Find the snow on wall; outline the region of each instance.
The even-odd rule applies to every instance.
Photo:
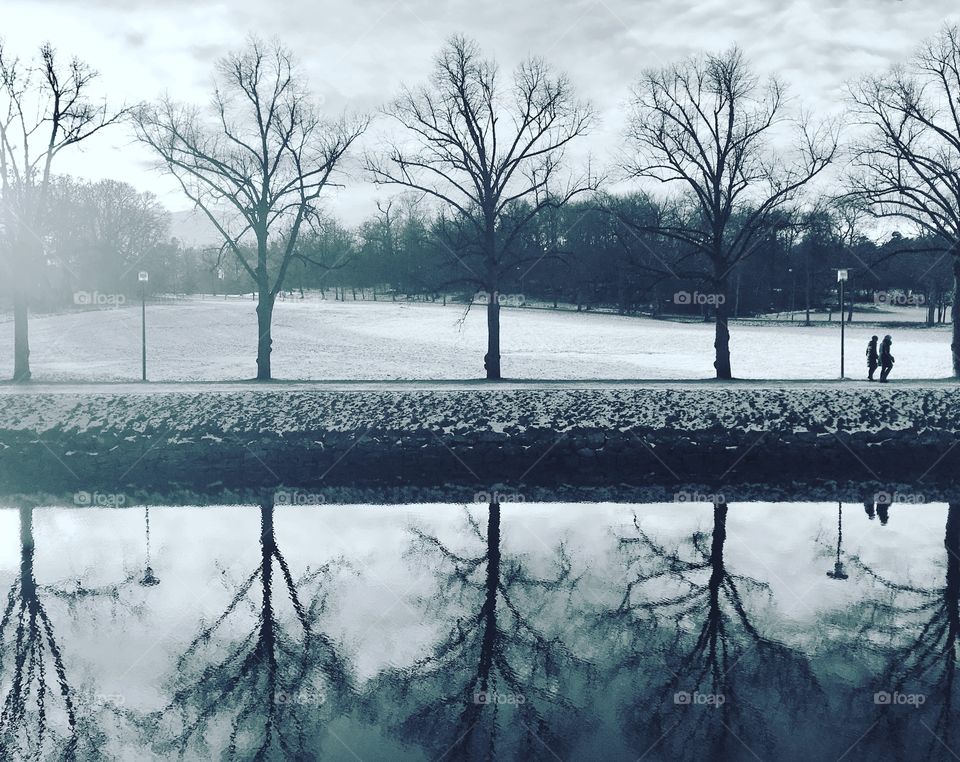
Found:
[[[131,436],[162,431],[175,435],[215,437],[219,433],[256,432],[282,436],[296,433],[378,431],[464,433],[480,431],[514,434],[533,429],[561,432],[582,429],[617,431],[672,429],[682,431],[726,429],[744,431],[824,432],[960,430],[960,391],[950,386],[923,388],[872,387],[868,388],[706,386],[679,388],[409,390],[369,391],[313,391],[274,389],[204,392],[157,392],[146,394],[78,393],[5,394],[0,400],[0,432],[63,433]]]

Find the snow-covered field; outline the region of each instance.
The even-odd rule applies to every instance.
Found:
[[[312,300],[279,301],[275,311],[273,369],[275,378],[313,380],[468,379],[481,377],[485,340],[484,308],[475,306],[462,325],[463,306],[424,303]],[[713,376],[713,324],[671,322],[613,315],[505,307],[502,313],[503,376],[520,379],[695,379]],[[209,298],[147,307],[149,378],[156,381],[236,380],[255,376],[256,317],[252,300]],[[131,381],[140,377],[140,309],[136,306],[34,317],[30,323],[33,373],[37,381]],[[840,330],[837,323],[804,327],[799,324],[733,325],[731,345],[734,376],[750,379],[834,379],[839,373]],[[884,329],[855,323],[847,327],[847,376],[858,377],[864,372],[863,351],[870,334],[893,333],[896,362],[893,378],[943,378],[950,375],[950,332],[948,327]],[[8,316],[0,319],[0,379],[12,375],[13,327]],[[890,312],[888,320],[909,320],[916,316]]]

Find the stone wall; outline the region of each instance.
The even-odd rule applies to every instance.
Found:
[[[930,389],[714,386],[660,387],[564,390],[500,390],[488,387],[453,391],[288,391],[274,387],[256,391],[172,392],[133,394],[6,394],[0,398],[0,488],[8,492],[37,490],[238,489],[285,485],[301,487],[431,485],[632,485],[803,480],[950,481],[960,474],[960,408],[957,388],[942,386]]]

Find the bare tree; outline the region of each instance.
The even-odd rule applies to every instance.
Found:
[[[487,379],[501,379],[499,290],[506,274],[523,265],[533,266],[542,256],[511,256],[523,227],[545,208],[561,206],[576,195],[597,187],[595,177],[569,177],[557,188],[566,146],[589,130],[594,122],[594,110],[574,98],[568,78],[554,73],[544,61],[532,57],[516,69],[509,87],[499,85],[497,64],[483,57],[476,43],[458,35],[450,39],[437,58],[429,84],[414,90],[406,88],[384,112],[403,126],[410,142],[393,144],[385,155],[368,157],[367,165],[376,183],[416,189],[440,202],[460,232],[462,247],[448,247],[447,254],[465,271],[454,280],[486,292],[488,341],[485,365]]]
[[[110,112],[105,102],[92,101],[88,91],[98,73],[75,57],[65,66],[58,61],[55,50],[50,44],[43,44],[36,63],[28,63],[8,54],[0,42],[0,233],[6,240],[0,250],[7,252],[3,258],[7,277],[13,285],[14,321],[14,380],[24,382],[31,378],[28,324],[31,292],[41,279],[46,202],[54,160],[62,150],[85,140],[126,115],[126,109]]]
[[[683,192],[662,207],[664,212],[653,227],[643,222],[632,223],[638,232],[655,232],[681,242],[688,250],[677,267],[685,267],[687,259],[705,263],[684,272],[665,263],[665,275],[698,279],[710,284],[716,306],[715,365],[717,379],[731,379],[728,320],[730,312],[728,277],[735,266],[747,257],[783,222],[785,209],[798,201],[803,188],[832,162],[838,148],[838,131],[832,123],[814,125],[804,117],[796,122],[796,145],[789,160],[782,159],[772,145],[786,119],[783,86],[776,80],[761,81],[738,48],[720,54],[691,58],[661,69],[647,70],[633,88],[623,167],[632,178],[679,186]]]
[[[941,258],[952,257],[955,287],[952,311],[953,334],[951,346],[954,376],[960,377],[960,254],[960,26],[947,26],[924,45],[907,66],[894,68],[884,75],[864,78],[851,89],[853,108],[868,131],[856,149],[853,193],[863,199],[874,218],[898,219],[912,226],[918,233],[931,235],[939,244],[931,249]]]
[[[297,247],[301,230],[316,220],[321,193],[330,185],[349,148],[366,127],[366,119],[342,117],[333,121],[321,118],[309,97],[290,51],[276,42],[266,45],[252,38],[244,50],[227,56],[218,63],[212,114],[165,99],[136,113],[137,136],[159,155],[162,167],[178,181],[183,190],[223,237],[222,255],[231,252],[256,285],[258,296],[257,380],[271,379],[272,311],[291,262],[300,257]],[[255,252],[255,259],[250,259],[250,246]]]

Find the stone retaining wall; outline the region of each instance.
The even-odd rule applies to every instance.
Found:
[[[253,391],[123,394],[8,394],[0,399],[0,488],[6,491],[78,489],[247,488],[282,485],[303,487],[423,485],[629,485],[803,480],[950,481],[960,473],[960,396],[955,388],[914,389],[703,387],[680,389],[656,388],[558,390],[356,391],[286,391],[276,388]]]

